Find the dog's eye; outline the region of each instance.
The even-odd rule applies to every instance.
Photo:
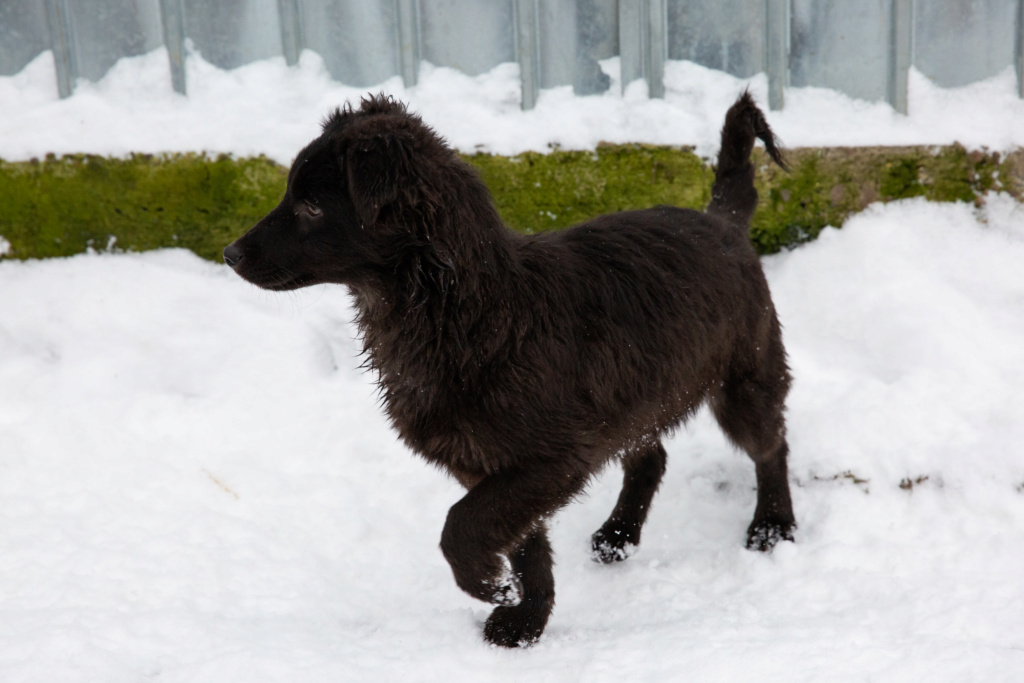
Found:
[[[322,213],[322,209],[312,201],[308,200],[304,202],[304,207],[307,213],[312,217],[319,217]]]

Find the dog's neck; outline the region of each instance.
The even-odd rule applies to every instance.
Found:
[[[404,384],[431,382],[433,377],[459,378],[463,384],[470,384],[518,337],[513,329],[518,317],[511,307],[518,263],[516,248],[517,237],[501,221],[489,202],[483,211],[451,217],[434,215],[435,224],[417,227],[415,233],[425,236],[412,241],[388,267],[389,274],[368,285],[351,286],[368,366],[377,371],[386,403],[393,392]],[[465,226],[472,219],[472,235],[461,234],[453,228]]]

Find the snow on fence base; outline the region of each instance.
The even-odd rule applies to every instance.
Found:
[[[585,0],[565,2],[462,0],[422,3],[405,0],[367,0],[355,6],[282,0],[276,3],[235,0],[228,2],[169,0],[139,5],[118,0],[92,0],[88,7],[65,0],[21,0],[0,8],[0,43],[12,44],[0,53],[0,74],[16,72],[47,46],[52,52],[61,97],[70,97],[79,78],[100,79],[117,59],[164,45],[174,91],[187,93],[186,61],[201,52],[221,67],[232,68],[280,54],[292,66],[304,48],[319,52],[339,81],[367,87],[399,74],[406,88],[416,85],[423,60],[475,75],[504,62],[518,64],[521,108],[533,109],[539,89],[572,84],[579,95],[600,92],[610,87],[595,68],[599,60],[619,55],[623,64],[623,85],[642,78],[652,98],[665,95],[664,68],[669,59],[688,59],[744,78],[765,71],[770,84],[770,107],[781,110],[788,85],[833,87],[855,97],[886,101],[901,113],[908,113],[908,75],[913,65],[950,86],[975,82],[1020,62],[1024,29],[1023,0],[935,0],[925,3],[900,0],[838,4],[820,0],[644,1]],[[1018,91],[1024,90],[1024,75],[1018,65]]]

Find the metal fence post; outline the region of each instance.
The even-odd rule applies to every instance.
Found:
[[[182,0],[160,0],[160,13],[164,40],[168,53],[173,87],[174,91],[186,95],[186,83],[184,63],[184,40],[185,36]]]
[[[665,62],[667,58],[667,9],[666,0],[648,0],[648,22],[646,22],[648,33],[646,42],[648,47],[646,54],[645,75],[647,79],[650,98],[664,98],[665,93],[664,78]]]
[[[517,56],[521,73],[522,95],[521,106],[524,111],[534,108],[539,94],[539,32],[537,0],[515,0],[513,7],[515,16],[515,41]]]
[[[1018,0],[1017,9],[1015,39],[1015,50],[1014,54],[1018,87],[1018,96],[1024,99],[1024,0]]]
[[[45,8],[51,48],[54,56],[57,84],[60,98],[66,98],[71,95],[78,76],[78,68],[74,40],[74,36],[68,9],[67,0],[46,0]]]
[[[913,13],[913,0],[892,0],[890,24],[890,43],[888,93],[888,100],[897,112],[906,114],[908,110],[908,74],[912,59]]]
[[[769,105],[770,110],[781,110],[784,106],[784,89],[788,79],[789,55],[788,29],[789,23],[789,0],[765,0],[765,51],[765,62],[768,79]]]
[[[416,85],[418,81],[418,68],[421,56],[419,9],[417,0],[396,0],[398,24],[399,65],[404,85],[408,88]]]
[[[297,64],[303,47],[302,28],[298,0],[277,0],[282,46],[282,51],[288,66],[293,66]]]

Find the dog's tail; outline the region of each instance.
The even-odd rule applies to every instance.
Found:
[[[756,105],[749,91],[745,91],[727,112],[721,135],[721,145],[712,193],[712,198],[707,210],[708,214],[716,214],[734,222],[748,225],[757,204],[757,193],[754,187],[754,168],[750,158],[756,137],[762,140],[769,156],[785,171],[787,166],[777,141],[762,112]]]

